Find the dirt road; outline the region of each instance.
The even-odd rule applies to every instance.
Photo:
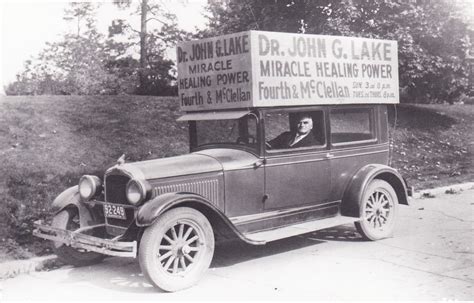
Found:
[[[289,300],[313,299],[338,300],[474,300],[474,258],[473,251],[474,189],[457,194],[444,194],[435,198],[414,200],[410,207],[400,207],[400,218],[395,237],[377,242],[363,242],[352,226],[343,226],[271,243],[262,247],[235,244],[218,247],[211,268],[200,283],[193,288],[177,293],[161,293],[147,284],[136,261],[132,259],[109,258],[102,264],[84,268],[65,267],[57,270],[23,275],[0,282],[0,302],[15,300],[52,300],[57,301],[80,300],[146,301],[203,300],[272,300],[276,299]]]

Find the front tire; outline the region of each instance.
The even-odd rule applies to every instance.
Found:
[[[215,243],[213,230],[211,225],[205,216],[197,210],[186,207],[181,207],[170,210],[157,219],[155,223],[146,229],[141,240],[139,251],[139,262],[143,273],[148,280],[155,286],[165,291],[172,292],[188,288],[197,283],[203,274],[209,267],[213,256]]]
[[[363,196],[360,206],[360,215],[361,221],[355,223],[356,228],[363,237],[364,239],[373,241],[393,236],[392,235],[396,224],[398,205],[398,198],[392,186],[386,181],[376,179],[370,182]]]
[[[53,242],[53,249],[56,254],[60,260],[64,263],[72,265],[76,267],[86,266],[96,264],[102,261],[105,257],[104,255],[97,253],[88,251],[84,251],[68,246],[63,243],[59,242]],[[65,230],[74,231],[80,227],[78,221],[79,217],[77,209],[64,209],[54,216],[51,226]]]

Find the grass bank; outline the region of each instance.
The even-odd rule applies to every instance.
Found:
[[[394,132],[392,127],[393,141],[392,166],[398,169],[411,185],[424,189],[471,181],[474,181],[474,168],[472,164],[474,149],[474,105],[401,105],[397,107],[397,118]],[[389,116],[393,126],[395,114],[392,108]]]
[[[82,173],[102,175],[105,169],[113,165],[122,154],[126,154],[127,161],[137,161],[181,154],[188,152],[187,124],[174,121],[180,115],[177,102],[172,98],[140,96],[47,96],[21,97],[0,97],[0,155],[2,162],[0,169],[0,196],[0,261],[10,258],[24,258],[50,253],[48,246],[32,237],[32,222],[49,216],[50,203],[62,190],[77,183]],[[474,105],[455,105],[451,106],[399,106],[397,112],[397,125],[393,133],[394,143],[392,157],[392,165],[400,170],[412,185],[421,188],[426,188],[473,180],[472,155]],[[394,120],[395,114],[392,110],[390,121]]]
[[[51,201],[64,189],[76,184],[83,173],[102,175],[105,169],[113,165],[122,154],[126,154],[127,161],[136,161],[182,154],[188,152],[187,137],[187,124],[174,121],[180,115],[178,106],[173,98],[138,96],[46,96],[21,97],[1,97],[0,102],[0,155],[2,162],[0,169],[0,219],[0,261],[2,255],[22,258],[29,257],[33,254],[46,254],[49,248],[31,236],[33,221],[48,217]]]

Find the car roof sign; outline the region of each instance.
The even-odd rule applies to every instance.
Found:
[[[195,111],[237,109],[260,107],[343,104],[390,104],[399,103],[398,55],[397,41],[365,38],[255,31],[247,31],[239,33],[179,43],[177,48],[179,101],[183,112]]]

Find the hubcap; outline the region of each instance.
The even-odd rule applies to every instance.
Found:
[[[186,245],[184,245],[181,250],[182,254],[184,255],[188,255],[191,251],[191,250],[190,246]]]
[[[389,194],[382,190],[378,189],[373,192],[369,197],[366,202],[365,207],[365,219],[368,221],[369,225],[375,229],[381,229],[389,223],[392,217],[392,212],[393,202]]]
[[[177,222],[165,233],[159,245],[157,257],[160,265],[162,269],[170,274],[181,274],[189,270],[196,263],[200,256],[201,247],[203,244],[201,241],[200,233],[195,227],[187,223],[183,223]]]

